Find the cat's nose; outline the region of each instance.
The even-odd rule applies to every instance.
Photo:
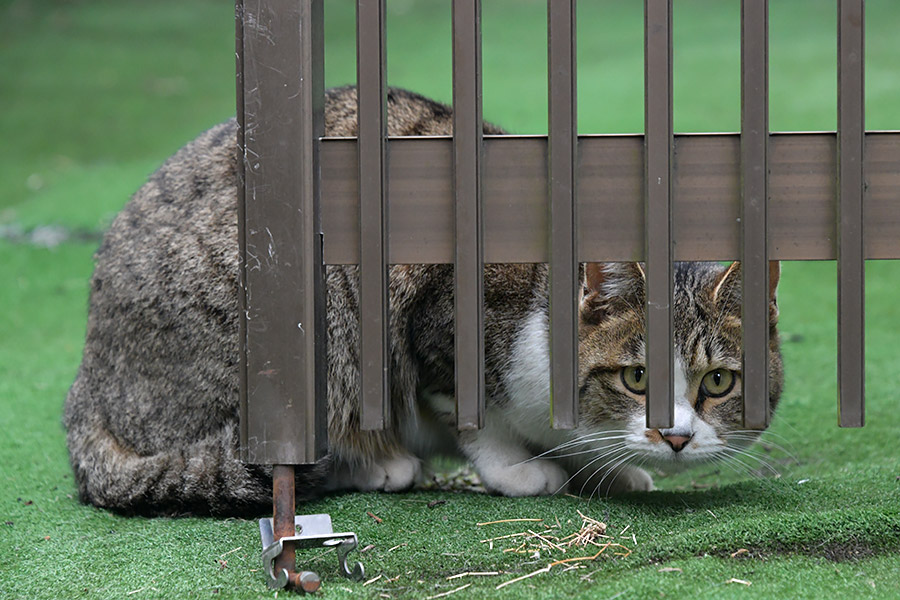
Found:
[[[672,448],[676,452],[680,452],[689,442],[692,438],[692,436],[670,435],[666,435],[662,437]]]

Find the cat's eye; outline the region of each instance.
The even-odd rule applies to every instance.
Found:
[[[736,378],[731,370],[719,368],[711,371],[705,374],[702,380],[701,385],[703,394],[708,397],[715,398],[722,397],[728,394],[733,389]]]
[[[625,387],[632,393],[640,395],[645,394],[647,387],[647,378],[644,366],[630,366],[622,369],[621,374],[622,381]]]

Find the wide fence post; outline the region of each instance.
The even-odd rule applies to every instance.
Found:
[[[264,554],[276,547],[269,585],[293,585],[312,592],[320,587],[317,575],[295,572],[295,465],[313,464],[326,453],[325,313],[323,243],[320,218],[319,138],[324,134],[323,0],[236,0],[236,25],[238,148],[238,218],[240,270],[240,442],[242,459],[248,463],[273,465],[273,519],[269,528],[277,545],[264,548]]]
[[[238,0],[237,54],[241,76],[238,92],[238,168],[239,174],[238,213],[241,278],[241,454],[246,462],[261,464],[309,464],[323,456],[326,448],[325,391],[324,269],[319,204],[318,140],[323,134],[323,0]]]

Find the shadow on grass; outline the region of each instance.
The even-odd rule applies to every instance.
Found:
[[[900,551],[900,511],[898,507],[873,501],[856,491],[826,482],[820,485],[799,486],[792,481],[752,480],[725,485],[720,488],[690,491],[659,491],[625,496],[608,500],[610,511],[626,513],[636,518],[651,516],[659,521],[655,539],[649,542],[648,553],[653,563],[680,557],[708,555],[737,558],[765,558],[771,555],[800,555],[823,558],[830,561],[847,561]]]

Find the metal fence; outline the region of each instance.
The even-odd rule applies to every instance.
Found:
[[[389,424],[388,266],[392,263],[455,263],[457,426],[462,429],[482,427],[484,416],[483,267],[486,262],[548,262],[550,269],[552,427],[573,428],[577,417],[577,330],[578,266],[581,262],[643,260],[647,268],[647,427],[671,427],[673,415],[672,260],[741,260],[743,276],[744,418],[747,428],[765,428],[768,417],[768,261],[837,259],[838,267],[839,424],[864,425],[863,260],[900,257],[900,211],[895,210],[900,181],[900,133],[865,132],[863,109],[863,0],[838,0],[838,130],[834,133],[771,134],[768,125],[768,2],[743,0],[741,7],[741,134],[676,135],[672,123],[672,0],[645,0],[645,135],[577,135],[576,120],[575,0],[548,0],[549,136],[482,136],[480,0],[452,1],[454,137],[386,140],[385,0],[357,0],[359,139],[323,139],[323,0],[236,0],[240,174],[239,223],[242,270],[241,442],[244,461],[282,465],[312,463],[325,452],[324,264],[360,264],[361,427],[378,430]]]
[[[357,0],[359,139],[323,139],[323,0],[237,0],[237,40],[240,252],[243,259],[241,299],[242,453],[246,461],[273,464],[311,464],[325,452],[324,264],[360,264],[361,420],[364,429],[381,429],[389,423],[388,266],[392,263],[455,263],[457,427],[481,428],[484,416],[483,267],[486,262],[549,262],[551,278],[552,427],[573,428],[577,415],[577,330],[578,266],[580,262],[644,260],[647,268],[647,427],[670,427],[673,416],[672,260],[741,260],[743,273],[744,415],[746,427],[767,426],[768,261],[838,259],[838,344],[840,425],[863,425],[863,265],[866,258],[900,258],[900,224],[895,206],[900,158],[900,133],[865,132],[863,109],[863,0],[838,0],[838,132],[777,134],[768,130],[768,2],[743,0],[741,8],[741,134],[675,135],[672,124],[672,0],[645,0],[645,135],[576,135],[575,0],[548,1],[549,136],[486,136],[482,135],[480,0],[452,1],[454,136],[446,138],[386,139],[385,0]],[[409,196],[416,197],[416,210],[406,210]]]

